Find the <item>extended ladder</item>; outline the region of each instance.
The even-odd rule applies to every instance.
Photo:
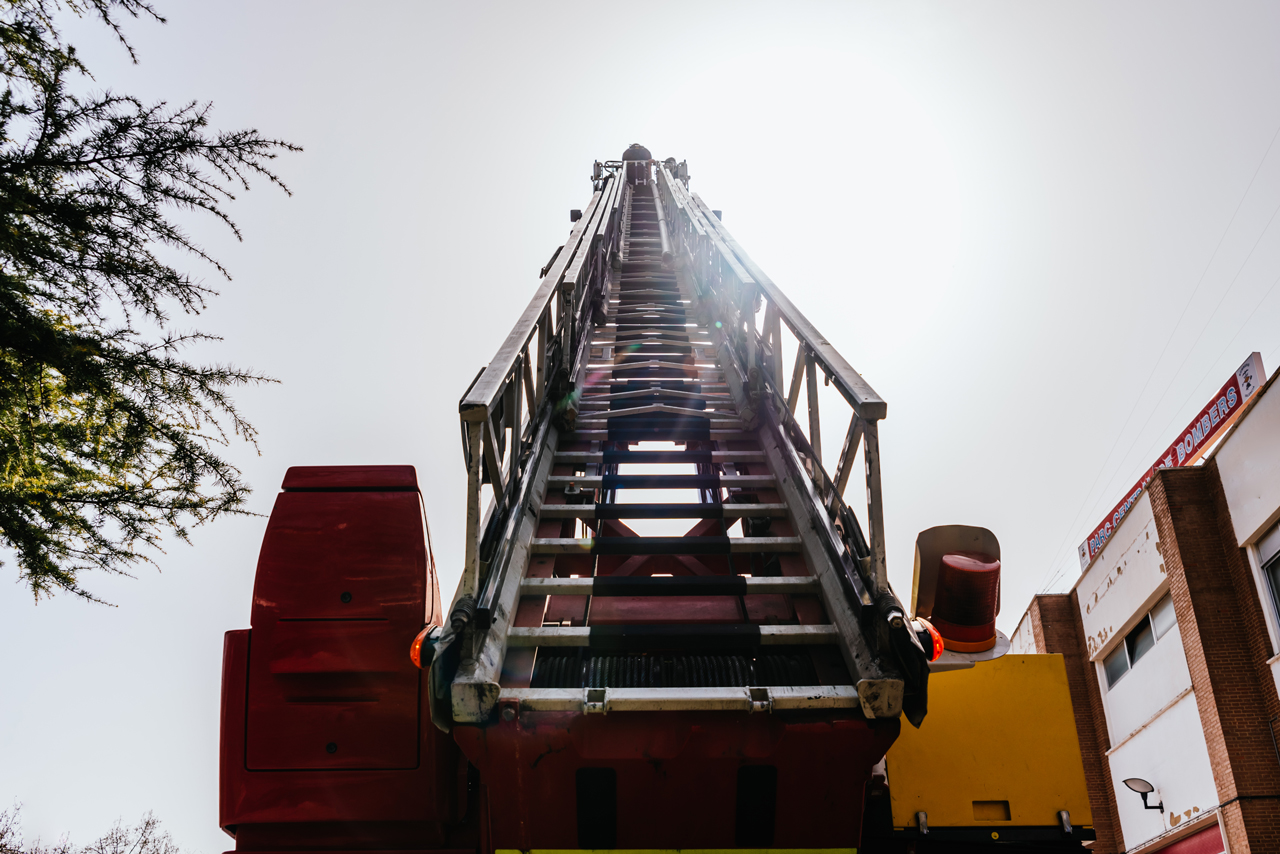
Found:
[[[596,165],[593,198],[544,272],[540,289],[492,363],[477,378],[461,402],[469,485],[467,565],[432,667],[434,718],[438,725],[483,723],[515,710],[579,712],[726,710],[860,709],[867,718],[923,717],[927,672],[924,653],[885,577],[877,427],[885,405],[751,261],[700,198],[688,191],[685,165],[629,161]],[[832,380],[854,412],[833,479],[821,465],[816,378]],[[867,477],[869,540],[842,496],[860,448]],[[799,342],[789,389],[783,387],[782,325]],[[803,385],[808,390],[809,436],[794,418]]]

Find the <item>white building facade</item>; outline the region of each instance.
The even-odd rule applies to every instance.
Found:
[[[1280,391],[1272,380],[1254,393],[1240,416],[1199,465],[1158,471],[1067,596],[1037,596],[1012,638],[1016,650],[1067,654],[1077,724],[1099,836],[1094,851],[1206,854],[1280,851],[1280,753],[1271,729],[1280,737]]]

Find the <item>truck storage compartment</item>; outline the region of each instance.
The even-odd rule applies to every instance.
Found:
[[[246,766],[253,770],[341,768],[412,768],[418,764],[419,684],[421,673],[408,659],[407,649],[434,605],[426,599],[428,563],[424,516],[418,492],[401,477],[372,474],[361,479],[343,471],[341,477],[298,476],[293,469],[275,505],[262,547],[254,594],[249,672]],[[291,489],[291,482],[307,485]]]
[[[255,583],[250,630],[228,632],[224,664],[220,824],[236,838],[237,851],[303,850],[309,848],[449,848],[451,828],[463,819],[457,780],[467,767],[451,740],[429,723],[426,678],[409,660],[409,645],[424,625],[440,623],[440,604],[425,517],[412,466],[290,468],[265,532]]]

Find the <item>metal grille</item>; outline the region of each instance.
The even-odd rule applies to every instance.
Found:
[[[789,686],[815,685],[819,682],[808,652],[724,655],[668,654],[647,654],[594,655],[582,650],[563,652],[541,649],[534,667],[530,688],[621,688]]]

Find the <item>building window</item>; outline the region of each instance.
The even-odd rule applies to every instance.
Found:
[[[1280,613],[1280,523],[1277,523],[1262,537],[1258,541],[1256,545],[1259,563],[1270,585],[1274,604]]]
[[[1129,666],[1124,643],[1104,659],[1104,667],[1107,677],[1108,687],[1112,686],[1129,670]]]
[[[1176,626],[1176,619],[1170,595],[1166,594],[1150,612],[1151,619],[1157,640],[1164,637],[1168,631]]]
[[[1177,624],[1170,595],[1166,594],[1130,631],[1123,641],[1102,661],[1107,680],[1108,689],[1112,686],[1126,673]]]

